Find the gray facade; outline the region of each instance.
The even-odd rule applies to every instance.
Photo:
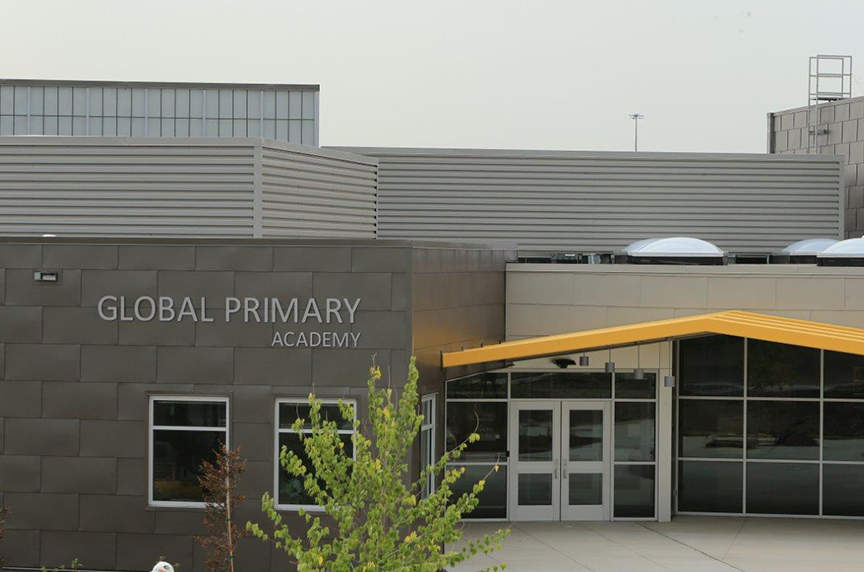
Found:
[[[319,129],[319,85],[251,84],[229,84],[27,80],[0,79],[0,136],[22,135],[152,137],[234,137],[261,136],[287,142],[317,146]]]
[[[820,154],[841,155],[844,159],[844,182],[845,238],[854,238],[864,236],[864,96],[820,104],[818,124],[818,146]],[[768,113],[768,153],[800,155],[808,153],[807,107]]]
[[[250,496],[239,519],[264,522],[258,500],[274,483],[274,405],[276,398],[305,398],[312,387],[320,397],[355,399],[362,415],[367,375],[372,355],[397,388],[404,381],[408,356],[418,354],[424,394],[438,393],[443,404],[443,379],[439,353],[448,348],[503,339],[504,262],[515,254],[503,248],[389,241],[190,240],[176,239],[3,239],[0,243],[0,501],[11,510],[6,540],[0,546],[10,565],[20,567],[56,566],[78,556],[88,569],[129,571],[149,569],[159,556],[182,564],[181,570],[204,570],[205,556],[191,535],[202,533],[200,509],[148,507],[149,397],[169,395],[228,398],[228,440],[250,461],[243,487]],[[328,324],[330,330],[361,333],[357,348],[272,348],[273,334],[286,326],[252,321],[178,322],[106,321],[98,316],[98,301],[105,295],[126,296],[127,305],[140,296],[207,299],[218,316],[227,297],[361,298],[354,324]],[[241,547],[238,571],[288,570],[285,557],[250,539]],[[35,283],[34,269],[59,270],[58,283]],[[440,450],[443,418],[439,418],[437,443]]]
[[[375,157],[379,160],[379,237],[428,240],[515,240],[521,256],[545,256],[551,253],[615,251],[634,241],[657,236],[696,236],[733,252],[771,252],[806,237],[841,237],[843,228],[841,196],[842,160],[835,156],[787,157],[749,154],[664,153],[370,148],[341,148],[347,151]]]
[[[377,225],[377,160],[363,156],[259,138],[178,138],[170,140],[149,138],[46,138],[0,137],[0,235],[114,236],[283,237],[375,238]]]

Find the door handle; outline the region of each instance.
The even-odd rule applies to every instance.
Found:
[[[562,475],[564,479],[566,479],[568,475],[567,474],[567,466],[565,462],[563,469],[562,470]]]
[[[558,480],[559,469],[557,465],[557,463],[553,470],[554,474],[554,479]]]

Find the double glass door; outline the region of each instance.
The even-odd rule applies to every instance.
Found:
[[[535,401],[527,402],[512,401],[510,413],[510,493],[511,520],[610,520],[610,489],[611,445],[610,404],[601,402]]]

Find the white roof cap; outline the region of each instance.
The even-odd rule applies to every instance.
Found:
[[[723,257],[725,252],[709,242],[700,239],[689,237],[667,237],[646,239],[635,242],[626,247],[623,252],[630,256],[651,257]]]
[[[840,241],[817,254],[817,258],[864,258],[864,238],[854,238]]]
[[[780,253],[792,256],[811,256],[819,254],[829,247],[839,242],[838,240],[829,238],[811,238],[798,241],[789,245],[780,251]]]

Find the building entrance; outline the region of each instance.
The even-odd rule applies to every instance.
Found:
[[[564,520],[609,520],[611,516],[611,419],[609,402],[585,401],[532,401],[511,401],[510,416],[511,444],[509,498],[511,520],[547,521]]]

